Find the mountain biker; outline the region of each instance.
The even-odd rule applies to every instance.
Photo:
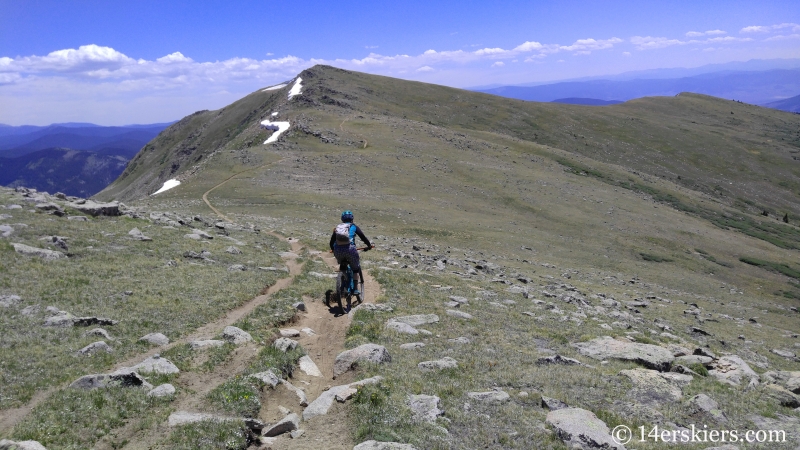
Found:
[[[341,223],[335,227],[331,236],[329,245],[340,266],[341,271],[346,270],[346,265],[349,263],[354,273],[358,275],[356,282],[360,279],[361,286],[363,286],[364,280],[363,274],[360,265],[360,258],[355,243],[355,237],[358,236],[366,245],[365,251],[370,250],[373,246],[358,226],[353,223],[354,216],[350,210],[345,210],[341,216]],[[361,294],[357,290],[356,295]]]

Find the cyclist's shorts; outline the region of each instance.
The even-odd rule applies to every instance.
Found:
[[[341,266],[346,263],[349,263],[352,269],[356,272],[360,270],[360,260],[359,256],[358,251],[355,245],[344,246],[334,245],[334,255],[337,261]]]

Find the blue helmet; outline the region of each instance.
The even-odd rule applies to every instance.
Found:
[[[344,222],[352,222],[354,218],[352,211],[349,210],[345,210],[342,214],[340,219]]]

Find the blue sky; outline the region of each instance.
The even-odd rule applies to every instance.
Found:
[[[0,0],[0,122],[15,125],[87,120],[104,125],[172,121],[200,109],[217,109],[257,89],[286,79],[319,62],[349,69],[458,87],[556,80],[658,68],[687,67],[753,59],[800,58],[800,1],[518,1],[496,2],[449,1],[291,2],[261,1],[48,1]]]

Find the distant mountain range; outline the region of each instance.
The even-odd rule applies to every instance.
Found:
[[[786,111],[791,112],[800,113],[800,95],[798,95],[793,97],[769,103],[764,104],[763,106]]]
[[[601,100],[590,98],[577,98],[574,97],[570,98],[563,98],[550,101],[553,103],[574,104],[578,105],[599,106],[605,106],[622,103],[624,102],[617,100]]]
[[[88,123],[64,123],[45,126],[12,126],[0,124],[0,186],[24,186],[52,192],[59,191],[69,195],[88,197],[100,191],[123,171],[127,163],[145,145],[171,124],[170,123],[106,127]]]
[[[776,69],[764,71],[724,71],[679,78],[667,78],[611,80],[607,79],[563,82],[534,86],[506,86],[478,91],[511,98],[532,101],[548,102],[568,98],[579,98],[609,101],[626,101],[631,99],[649,96],[673,96],[683,92],[690,92],[704,94],[722,98],[740,100],[747,103],[762,105],[772,104],[778,99],[784,99],[798,95],[800,91],[800,69]]]

